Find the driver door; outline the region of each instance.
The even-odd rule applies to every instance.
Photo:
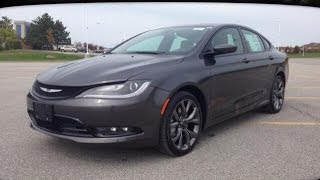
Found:
[[[215,55],[212,65],[210,67],[211,79],[210,77],[211,91],[211,100],[210,104],[213,110],[211,115],[209,115],[212,119],[238,110],[246,105],[246,103],[244,99],[247,94],[249,94],[249,89],[245,87],[251,83],[249,79],[247,79],[247,70],[248,66],[245,61],[244,48],[241,38],[240,34],[237,28],[233,27],[226,27],[216,32],[209,43],[208,49],[212,50],[214,46],[224,44],[228,44],[237,46],[236,52],[227,54]]]

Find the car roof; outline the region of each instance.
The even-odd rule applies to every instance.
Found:
[[[203,23],[201,24],[189,24],[179,25],[164,27],[162,28],[170,28],[185,27],[200,27],[198,26],[205,27],[210,27],[214,28],[226,26],[234,26],[248,28],[248,27],[241,25],[237,24],[225,23]],[[159,29],[161,29],[160,27]]]
[[[253,29],[246,26],[241,25],[237,24],[227,23],[203,23],[201,24],[189,24],[179,25],[164,27],[148,30],[148,31],[162,29],[171,28],[188,27],[208,27],[212,28],[212,30],[218,29],[222,27],[229,26],[237,27],[247,29],[259,34],[261,33],[259,33]]]
[[[257,31],[249,27],[243,25],[228,23],[205,23],[201,24],[189,24],[181,25],[171,26],[160,28],[157,29],[161,29],[170,28],[187,27],[211,27],[212,29],[213,30],[218,29],[222,27],[229,26],[237,27],[246,29],[258,34],[264,38],[264,39],[268,39],[267,38]]]

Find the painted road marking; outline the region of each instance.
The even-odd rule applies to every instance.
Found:
[[[286,122],[274,121],[271,121],[267,122],[260,122],[257,124],[272,125],[286,125],[301,126],[320,126],[320,122]]]
[[[294,87],[287,87],[287,89],[319,89],[320,87],[316,86],[311,86],[307,87],[309,86],[302,87],[296,86],[292,86]]]
[[[298,77],[307,78],[314,79],[318,78],[319,80],[320,77],[316,75],[297,75],[294,77]]]
[[[288,96],[290,97],[285,97],[285,99],[301,99],[316,100],[320,100],[320,97],[314,97],[306,96],[308,97],[296,96],[290,96],[292,97]]]

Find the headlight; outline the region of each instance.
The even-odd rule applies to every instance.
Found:
[[[117,98],[115,99],[122,98],[128,98],[136,96],[144,92],[149,85],[151,83],[148,81],[128,81],[122,84],[117,84],[101,86],[90,89],[84,92],[77,96],[77,97],[90,98],[108,98],[112,99]]]

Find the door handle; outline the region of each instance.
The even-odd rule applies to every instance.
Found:
[[[273,56],[269,56],[268,58],[269,60],[273,60],[274,59]]]
[[[242,62],[247,63],[249,63],[251,61],[246,58],[245,57],[242,61]]]

